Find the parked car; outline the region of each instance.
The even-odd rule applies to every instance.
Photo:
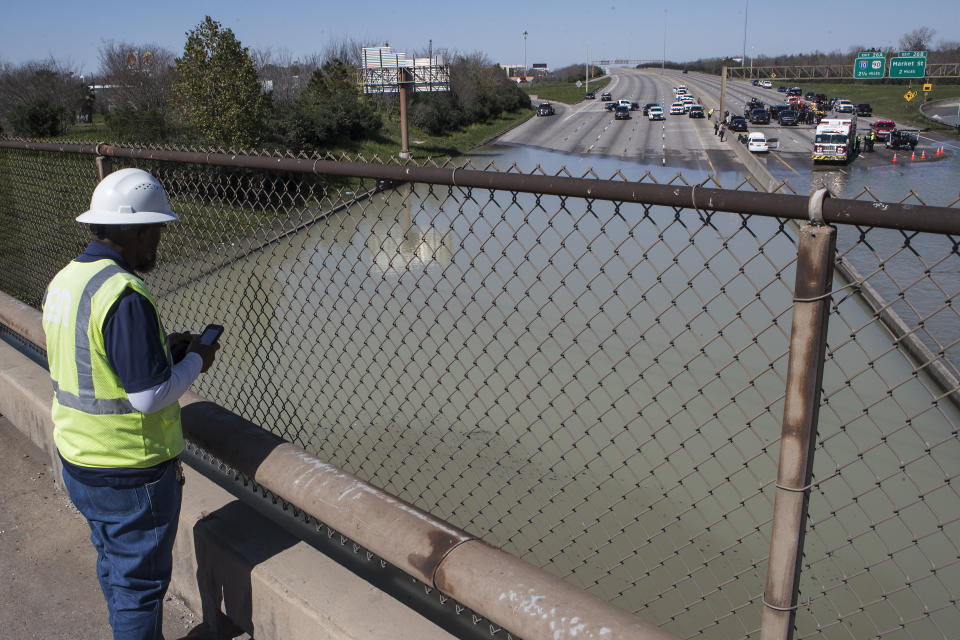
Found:
[[[782,86],[782,85],[778,87],[778,92],[785,93],[789,90],[788,89],[786,86]]]
[[[763,132],[752,132],[748,134],[746,143],[748,151],[755,153],[762,153],[769,151],[768,143]]]
[[[732,131],[744,132],[748,131],[748,124],[746,119],[740,116],[732,116],[728,124],[728,128]]]
[[[622,120],[631,119],[630,110],[629,106],[617,105],[614,111],[614,116],[616,120]]]
[[[876,138],[883,140],[887,140],[892,133],[896,131],[896,124],[890,120],[876,120],[871,126],[871,130],[875,135]]]
[[[606,101],[611,101],[613,100],[612,96],[610,92],[602,92],[601,95],[601,100]]]
[[[631,111],[635,111],[640,109],[640,105],[636,102],[632,102],[631,101],[630,106]]]
[[[868,117],[872,116],[872,109],[870,104],[866,103],[861,103],[856,105],[856,115],[860,117]]]
[[[790,110],[790,105],[786,104],[778,104],[776,105],[771,105],[769,110],[771,119],[779,121],[779,116],[782,111]]]
[[[764,103],[756,98],[752,98],[745,104],[743,113],[744,117],[748,117],[749,114],[752,110],[765,107]]]
[[[590,92],[586,93],[585,98],[585,99],[592,100],[596,98],[595,92]]]
[[[705,118],[705,111],[701,105],[691,105],[689,109],[688,116],[691,118]]]
[[[918,143],[918,134],[898,130],[890,133],[885,143],[886,148],[891,149],[908,149],[912,151]]]
[[[839,99],[834,103],[834,109],[839,113],[855,113],[855,106],[849,100]]]
[[[660,120],[664,120],[664,113],[662,108],[658,105],[653,105],[648,108],[647,113],[649,121]]]
[[[550,116],[555,115],[555,111],[553,106],[549,103],[542,103],[537,107],[536,116]]]
[[[788,109],[786,110],[780,111],[778,120],[781,126],[796,126],[799,124],[798,119],[798,113],[792,109]]]
[[[748,119],[751,124],[770,124],[770,113],[764,108],[761,107],[752,109],[747,115]]]
[[[652,107],[660,107],[659,103],[657,103],[651,102],[644,105],[643,110],[643,115],[647,116],[648,114],[649,116],[649,109]]]
[[[802,89],[799,87],[792,87],[787,90],[787,95],[790,96],[802,96]]]
[[[670,115],[680,115],[684,114],[684,104],[681,102],[673,102],[670,108]]]
[[[759,86],[763,87],[764,88],[772,88],[772,84],[770,81],[766,80],[761,80]]]

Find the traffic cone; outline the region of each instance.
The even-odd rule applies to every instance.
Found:
[[[895,152],[892,159],[892,162],[895,163],[897,162],[897,156],[896,152]]]
[[[912,151],[910,160],[913,161],[915,160],[915,152],[913,152]]]
[[[921,160],[924,160],[925,158],[925,150],[922,150],[921,156]]]

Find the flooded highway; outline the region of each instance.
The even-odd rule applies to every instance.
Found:
[[[323,458],[549,571],[684,637],[707,627],[710,636],[738,637],[758,625],[778,453],[796,250],[792,231],[775,220],[686,211],[544,196],[405,185],[382,192],[198,279],[159,302],[166,317],[210,317],[227,326],[217,367],[235,377],[211,377],[201,392]],[[888,586],[904,582],[898,563],[914,563],[913,557],[950,558],[956,541],[933,533],[938,525],[920,517],[908,528],[897,513],[917,503],[946,519],[960,507],[955,491],[937,491],[944,471],[960,464],[956,427],[960,419],[952,405],[931,403],[929,389],[855,295],[841,295],[831,324],[816,478],[803,582],[805,597],[815,598],[797,624],[809,632],[832,606],[846,611],[865,601],[915,608],[915,592]],[[738,187],[743,173],[632,163],[618,157],[558,153],[526,147],[490,145],[471,158],[473,166],[610,178]],[[872,618],[826,628],[823,637],[863,637],[891,615],[885,604],[873,607]],[[886,175],[882,187],[895,191],[912,176],[881,168],[860,172],[857,163],[834,179],[851,191],[864,175]],[[885,522],[883,545],[871,545],[864,538],[871,522]],[[867,561],[873,583],[845,588],[846,577],[861,573]],[[195,273],[198,266],[182,261],[165,269]],[[233,302],[227,309],[208,297],[209,290]],[[946,609],[947,620],[960,625],[955,609]],[[947,197],[941,187],[927,202]]]

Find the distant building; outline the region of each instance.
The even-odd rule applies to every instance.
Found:
[[[509,78],[517,82],[522,82],[526,81],[526,74],[524,69],[524,65],[519,65],[515,64],[509,65],[505,65],[501,64],[500,66],[506,73]]]

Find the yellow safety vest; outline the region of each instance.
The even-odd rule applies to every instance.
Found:
[[[128,287],[146,297],[156,312],[156,305],[143,282],[111,260],[103,259],[92,262],[71,262],[52,279],[44,296],[42,322],[46,337],[49,367],[54,390],[52,413],[56,446],[65,460],[80,466],[102,468],[144,468],[156,465],[179,455],[184,449],[178,402],[154,413],[144,414],[133,408],[117,375],[111,368],[105,350],[102,330],[107,313]],[[157,313],[157,323],[153,330],[157,331],[168,360],[172,362],[163,327]]]

